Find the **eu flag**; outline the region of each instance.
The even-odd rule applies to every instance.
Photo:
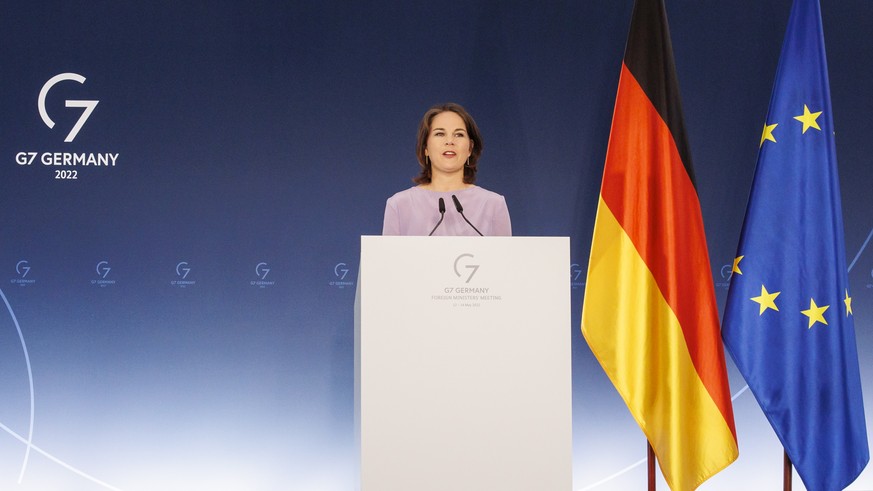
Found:
[[[869,461],[869,455],[853,319],[852,293],[848,286],[842,216],[826,58],[818,0],[795,0],[783,45],[771,100],[761,139],[757,164],[725,309],[722,335],[727,347],[808,490],[841,490],[855,480]]]

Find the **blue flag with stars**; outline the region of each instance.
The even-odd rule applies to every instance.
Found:
[[[842,490],[860,475],[869,460],[869,454],[852,309],[845,255],[844,236],[825,48],[818,0],[794,0],[760,144],[759,155],[725,309],[722,336],[729,351],[808,490]]]

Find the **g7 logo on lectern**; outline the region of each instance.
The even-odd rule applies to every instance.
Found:
[[[64,73],[54,76],[45,83],[40,91],[38,99],[38,110],[43,121],[50,129],[54,127],[55,123],[47,113],[45,104],[48,92],[57,84],[64,81],[73,81],[83,84],[86,79],[84,76],[74,73]],[[99,102],[98,100],[65,100],[65,107],[75,107],[84,109],[78,120],[64,140],[64,142],[72,142],[75,138],[96,107]]]
[[[459,270],[459,264],[463,258],[474,258],[474,255],[469,253],[465,253],[460,255],[455,259],[454,264],[454,271],[456,276],[461,277],[461,273]],[[480,266],[479,264],[468,264],[462,267],[469,270],[469,275],[464,283],[469,283],[478,270]]]

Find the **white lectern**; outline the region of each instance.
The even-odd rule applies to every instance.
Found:
[[[361,265],[356,302],[356,401],[361,491],[569,491],[572,486],[572,464],[569,239],[565,237],[400,237],[364,236],[361,240]]]

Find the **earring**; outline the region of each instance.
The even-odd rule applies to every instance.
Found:
[[[470,167],[470,161],[469,156],[465,164],[466,167]]]

